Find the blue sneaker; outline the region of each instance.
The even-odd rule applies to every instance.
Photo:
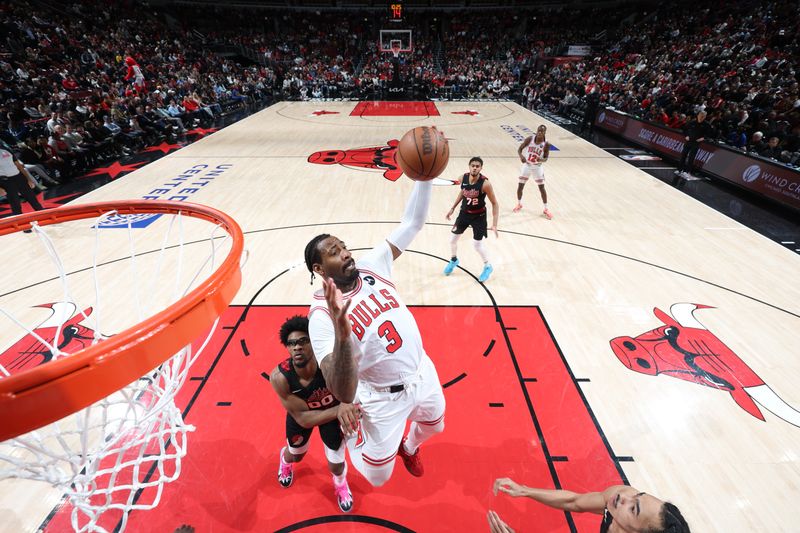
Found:
[[[444,275],[449,276],[459,264],[459,259],[454,259],[456,260],[451,260],[447,265],[444,270]]]
[[[486,264],[483,269],[479,277],[479,282],[483,282],[487,281],[493,271],[493,267],[489,264]]]

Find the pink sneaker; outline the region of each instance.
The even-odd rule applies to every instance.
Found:
[[[351,511],[353,504],[353,500],[346,478],[341,485],[337,485],[334,481],[334,490],[337,500],[338,505],[341,511],[346,513]]]
[[[519,212],[523,207],[521,203],[518,203],[513,209],[512,211],[515,213]]]
[[[293,463],[288,463],[284,461],[284,453],[286,448],[285,447],[280,450],[280,462],[278,474],[278,481],[282,487],[287,488],[292,484],[293,480]]]
[[[401,441],[398,451],[398,455],[402,460],[406,468],[410,474],[416,477],[421,477],[424,473],[424,469],[420,455],[420,450],[418,449],[413,455],[406,452],[404,445],[406,438]]]
[[[548,220],[550,220],[554,217],[548,209],[544,209],[543,214]]]

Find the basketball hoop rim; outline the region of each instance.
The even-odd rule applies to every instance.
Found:
[[[215,271],[184,297],[153,316],[111,337],[64,358],[0,379],[0,442],[28,432],[72,414],[113,393],[146,374],[190,343],[211,326],[229,305],[241,285],[240,261],[244,248],[244,238],[240,227],[232,217],[216,209],[203,205],[184,202],[154,201],[123,201],[94,203],[61,207],[0,219],[0,236],[30,228],[33,221],[42,226],[99,216],[115,210],[120,215],[148,213],[184,215],[221,225],[233,239],[230,252]]]

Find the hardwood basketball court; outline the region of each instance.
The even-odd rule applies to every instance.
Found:
[[[83,202],[159,197],[208,204],[233,216],[243,228],[249,253],[240,291],[177,400],[187,422],[194,425],[180,479],[166,486],[159,508],[130,513],[128,531],[170,531],[185,522],[202,531],[486,531],[486,510],[495,509],[517,531],[598,531],[599,517],[566,515],[532,502],[491,495],[492,480],[505,475],[527,485],[589,491],[624,482],[677,504],[694,531],[794,531],[800,521],[797,499],[800,494],[800,370],[795,339],[800,320],[799,256],[514,103],[436,103],[281,102],[79,198]],[[264,376],[285,356],[276,331],[284,318],[307,309],[312,289],[302,258],[304,244],[317,233],[335,233],[353,250],[364,250],[382,241],[397,224],[413,184],[394,167],[392,150],[405,131],[418,125],[436,125],[450,140],[450,164],[434,189],[428,224],[395,265],[395,283],[418,320],[427,351],[437,366],[448,404],[445,432],[423,447],[426,476],[416,480],[399,464],[387,485],[374,490],[351,468],[349,477],[356,504],[348,516],[338,512],[317,436],[288,491],[276,483],[278,454],[284,438],[284,413]],[[467,236],[459,242],[460,267],[448,278],[441,274],[450,254],[447,212],[458,192],[451,182],[467,171],[469,157],[480,155],[500,201],[500,238],[487,241],[494,272],[485,286],[476,281],[482,265]],[[47,519],[46,531],[69,530],[69,509],[58,491],[39,483],[11,480],[0,483],[0,532],[35,531]],[[539,193],[532,181],[526,186],[523,211],[515,214],[519,142],[543,123],[554,149],[544,167],[552,221],[541,216]],[[59,297],[6,272],[2,307],[25,309]],[[206,185],[181,193],[172,180],[191,171],[215,172]],[[4,253],[26,255],[36,241],[20,234],[9,240]],[[146,246],[151,227],[134,230]],[[112,514],[102,525],[112,531],[120,516]],[[2,338],[6,350],[16,339]]]

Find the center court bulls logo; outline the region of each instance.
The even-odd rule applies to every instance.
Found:
[[[0,355],[0,365],[12,374],[49,362],[54,356],[51,347],[57,347],[58,351],[68,354],[73,354],[91,345],[95,336],[95,331],[81,324],[85,320],[93,313],[91,307],[77,313],[77,306],[71,302],[55,302],[36,306],[42,308],[46,308],[51,310],[50,316]]]
[[[791,424],[800,427],[800,412],[785,402],[740,358],[694,317],[694,310],[711,307],[688,303],[676,303],[670,307],[671,316],[656,308],[653,313],[665,325],[635,337],[618,337],[609,341],[614,352],[625,367],[640,373],[655,376],[662,374],[728,392],[739,406],[753,416],[761,420],[765,420],[759,405]]]
[[[342,150],[338,149],[324,150],[313,153],[306,159],[310,163],[321,165],[333,165],[337,164],[357,170],[374,170],[382,172],[384,178],[390,181],[395,181],[403,175],[402,171],[396,161],[396,153],[399,142],[397,139],[391,139],[383,146],[377,146]],[[454,185],[459,182],[446,179],[434,178],[433,185]]]

